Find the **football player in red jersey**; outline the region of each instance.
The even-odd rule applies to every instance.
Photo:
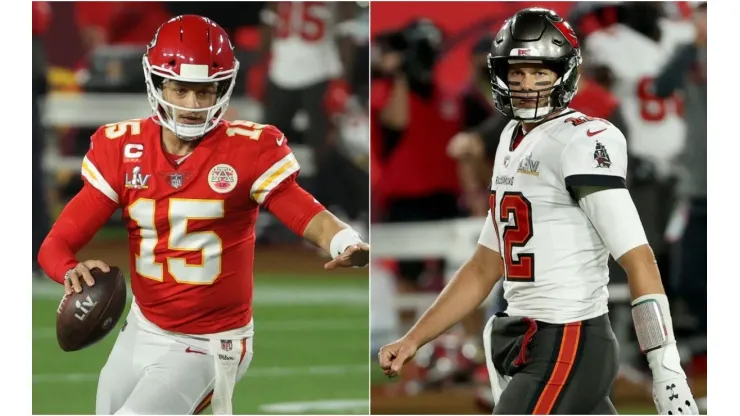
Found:
[[[332,255],[325,268],[366,266],[370,248],[352,228],[340,221],[295,182],[300,168],[283,135],[276,127],[245,121],[223,121],[239,67],[227,34],[219,25],[202,16],[184,15],[172,19],[161,26],[142,59],[153,117],[104,125],[94,135],[82,165],[83,188],[65,208],[40,249],[39,262],[52,279],[65,285],[66,294],[81,291],[80,280],[94,285],[89,269],[95,266],[107,271],[109,266],[98,260],[79,262],[74,256],[120,206],[129,235],[131,282],[134,299],[125,330],[120,333],[98,382],[96,414],[198,414],[212,401],[214,414],[230,414],[234,384],[245,374],[252,356],[253,325],[252,320],[254,229],[260,207],[268,209],[289,228]]]

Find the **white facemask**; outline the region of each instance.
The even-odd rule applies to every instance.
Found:
[[[227,110],[230,98],[234,88],[239,64],[237,60],[233,70],[215,74],[209,78],[197,78],[189,77],[185,74],[178,75],[159,68],[155,74],[164,78],[184,82],[216,82],[230,80],[230,84],[227,90],[213,106],[202,108],[196,110],[172,104],[164,99],[161,89],[155,86],[152,76],[152,68],[145,55],[143,61],[149,102],[157,123],[167,128],[182,140],[190,141],[198,139],[217,126]],[[205,123],[194,125],[177,123],[177,111],[188,112],[206,112]]]

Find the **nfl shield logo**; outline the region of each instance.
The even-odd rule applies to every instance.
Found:
[[[170,175],[170,183],[172,187],[177,189],[178,188],[182,186],[183,182],[183,175],[179,173],[175,173]]]
[[[221,346],[222,350],[227,351],[233,350],[232,349],[232,341],[230,340],[221,340]]]

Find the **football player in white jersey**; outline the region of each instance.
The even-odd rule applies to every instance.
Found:
[[[268,82],[265,100],[265,122],[283,126],[290,126],[297,111],[301,109],[307,112],[310,127],[306,133],[306,143],[313,145],[322,145],[327,133],[328,118],[326,114],[325,99],[327,93],[349,92],[349,86],[353,72],[355,49],[351,31],[358,8],[355,2],[288,1],[268,3],[261,18],[265,24],[262,49],[265,59],[269,54]]]
[[[666,272],[670,264],[667,245],[663,237],[673,206],[677,160],[684,148],[686,140],[686,126],[683,115],[683,100],[677,93],[663,99],[653,92],[653,82],[679,45],[693,42],[696,31],[691,22],[668,17],[666,9],[671,2],[625,2],[616,6],[618,22],[591,33],[584,41],[584,55],[590,71],[606,82],[607,86],[620,100],[628,130],[627,139],[631,178],[628,186],[642,219],[648,240],[654,251],[661,269]]]
[[[323,186],[307,186],[317,199],[334,208],[341,207],[348,217],[356,219],[368,204],[354,204],[362,192],[338,192],[331,184],[363,190],[362,183],[367,184],[367,175],[345,159],[340,141],[354,139],[357,135],[347,121],[353,115],[352,110],[357,101],[352,85],[357,84],[360,77],[367,79],[367,72],[355,71],[355,61],[357,57],[357,30],[361,28],[359,17],[360,6],[356,2],[298,1],[267,2],[261,17],[264,23],[262,51],[264,61],[269,58],[264,105],[263,123],[280,126],[296,143],[308,146],[312,151],[316,170],[314,183]],[[299,134],[293,129],[296,113],[303,112],[308,125]],[[362,138],[362,123],[367,121],[360,116],[353,118]],[[367,111],[355,107],[355,114],[366,115]],[[367,190],[363,195],[367,198]]]
[[[608,122],[572,110],[567,107],[577,91],[581,58],[579,42],[570,26],[554,12],[539,8],[523,9],[506,22],[493,41],[489,61],[495,107],[512,120],[503,132],[494,163],[489,213],[475,251],[421,319],[403,338],[380,349],[380,365],[388,376],[395,376],[420,347],[449,329],[481,303],[502,275],[508,310],[491,318],[483,331],[486,356],[497,414],[616,414],[608,396],[617,371],[618,346],[607,315],[608,255],[613,255],[627,272],[632,300],[633,318],[641,350],[646,354],[654,379],[653,397],[660,414],[697,414],[697,408],[680,364],[669,307],[654,257],[625,183],[627,166],[626,143],[623,134]]]
[[[663,99],[652,93],[652,82],[672,55],[677,46],[692,42],[696,33],[691,22],[664,18],[663,4],[659,2],[630,2],[620,6],[620,22],[591,33],[585,41],[585,53],[594,72],[607,71],[606,77],[610,79],[610,90],[619,97],[630,133],[628,138],[629,152],[654,164],[659,176],[670,175],[671,164],[683,148],[685,137],[685,126],[682,116],[682,103],[680,97],[674,96]]]

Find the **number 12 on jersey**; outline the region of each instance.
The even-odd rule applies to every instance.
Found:
[[[518,253],[514,259],[513,248],[520,248],[525,246],[533,236],[532,206],[529,200],[525,198],[521,192],[505,192],[497,205],[496,193],[492,192],[489,199],[490,207],[493,219],[493,223],[498,239],[498,231],[497,220],[509,224],[504,227],[502,238],[504,243],[500,247],[505,269],[505,279],[510,281],[525,282],[534,282],[535,278],[534,273],[535,257],[534,253]],[[510,223],[510,217],[513,217],[513,224]]]

